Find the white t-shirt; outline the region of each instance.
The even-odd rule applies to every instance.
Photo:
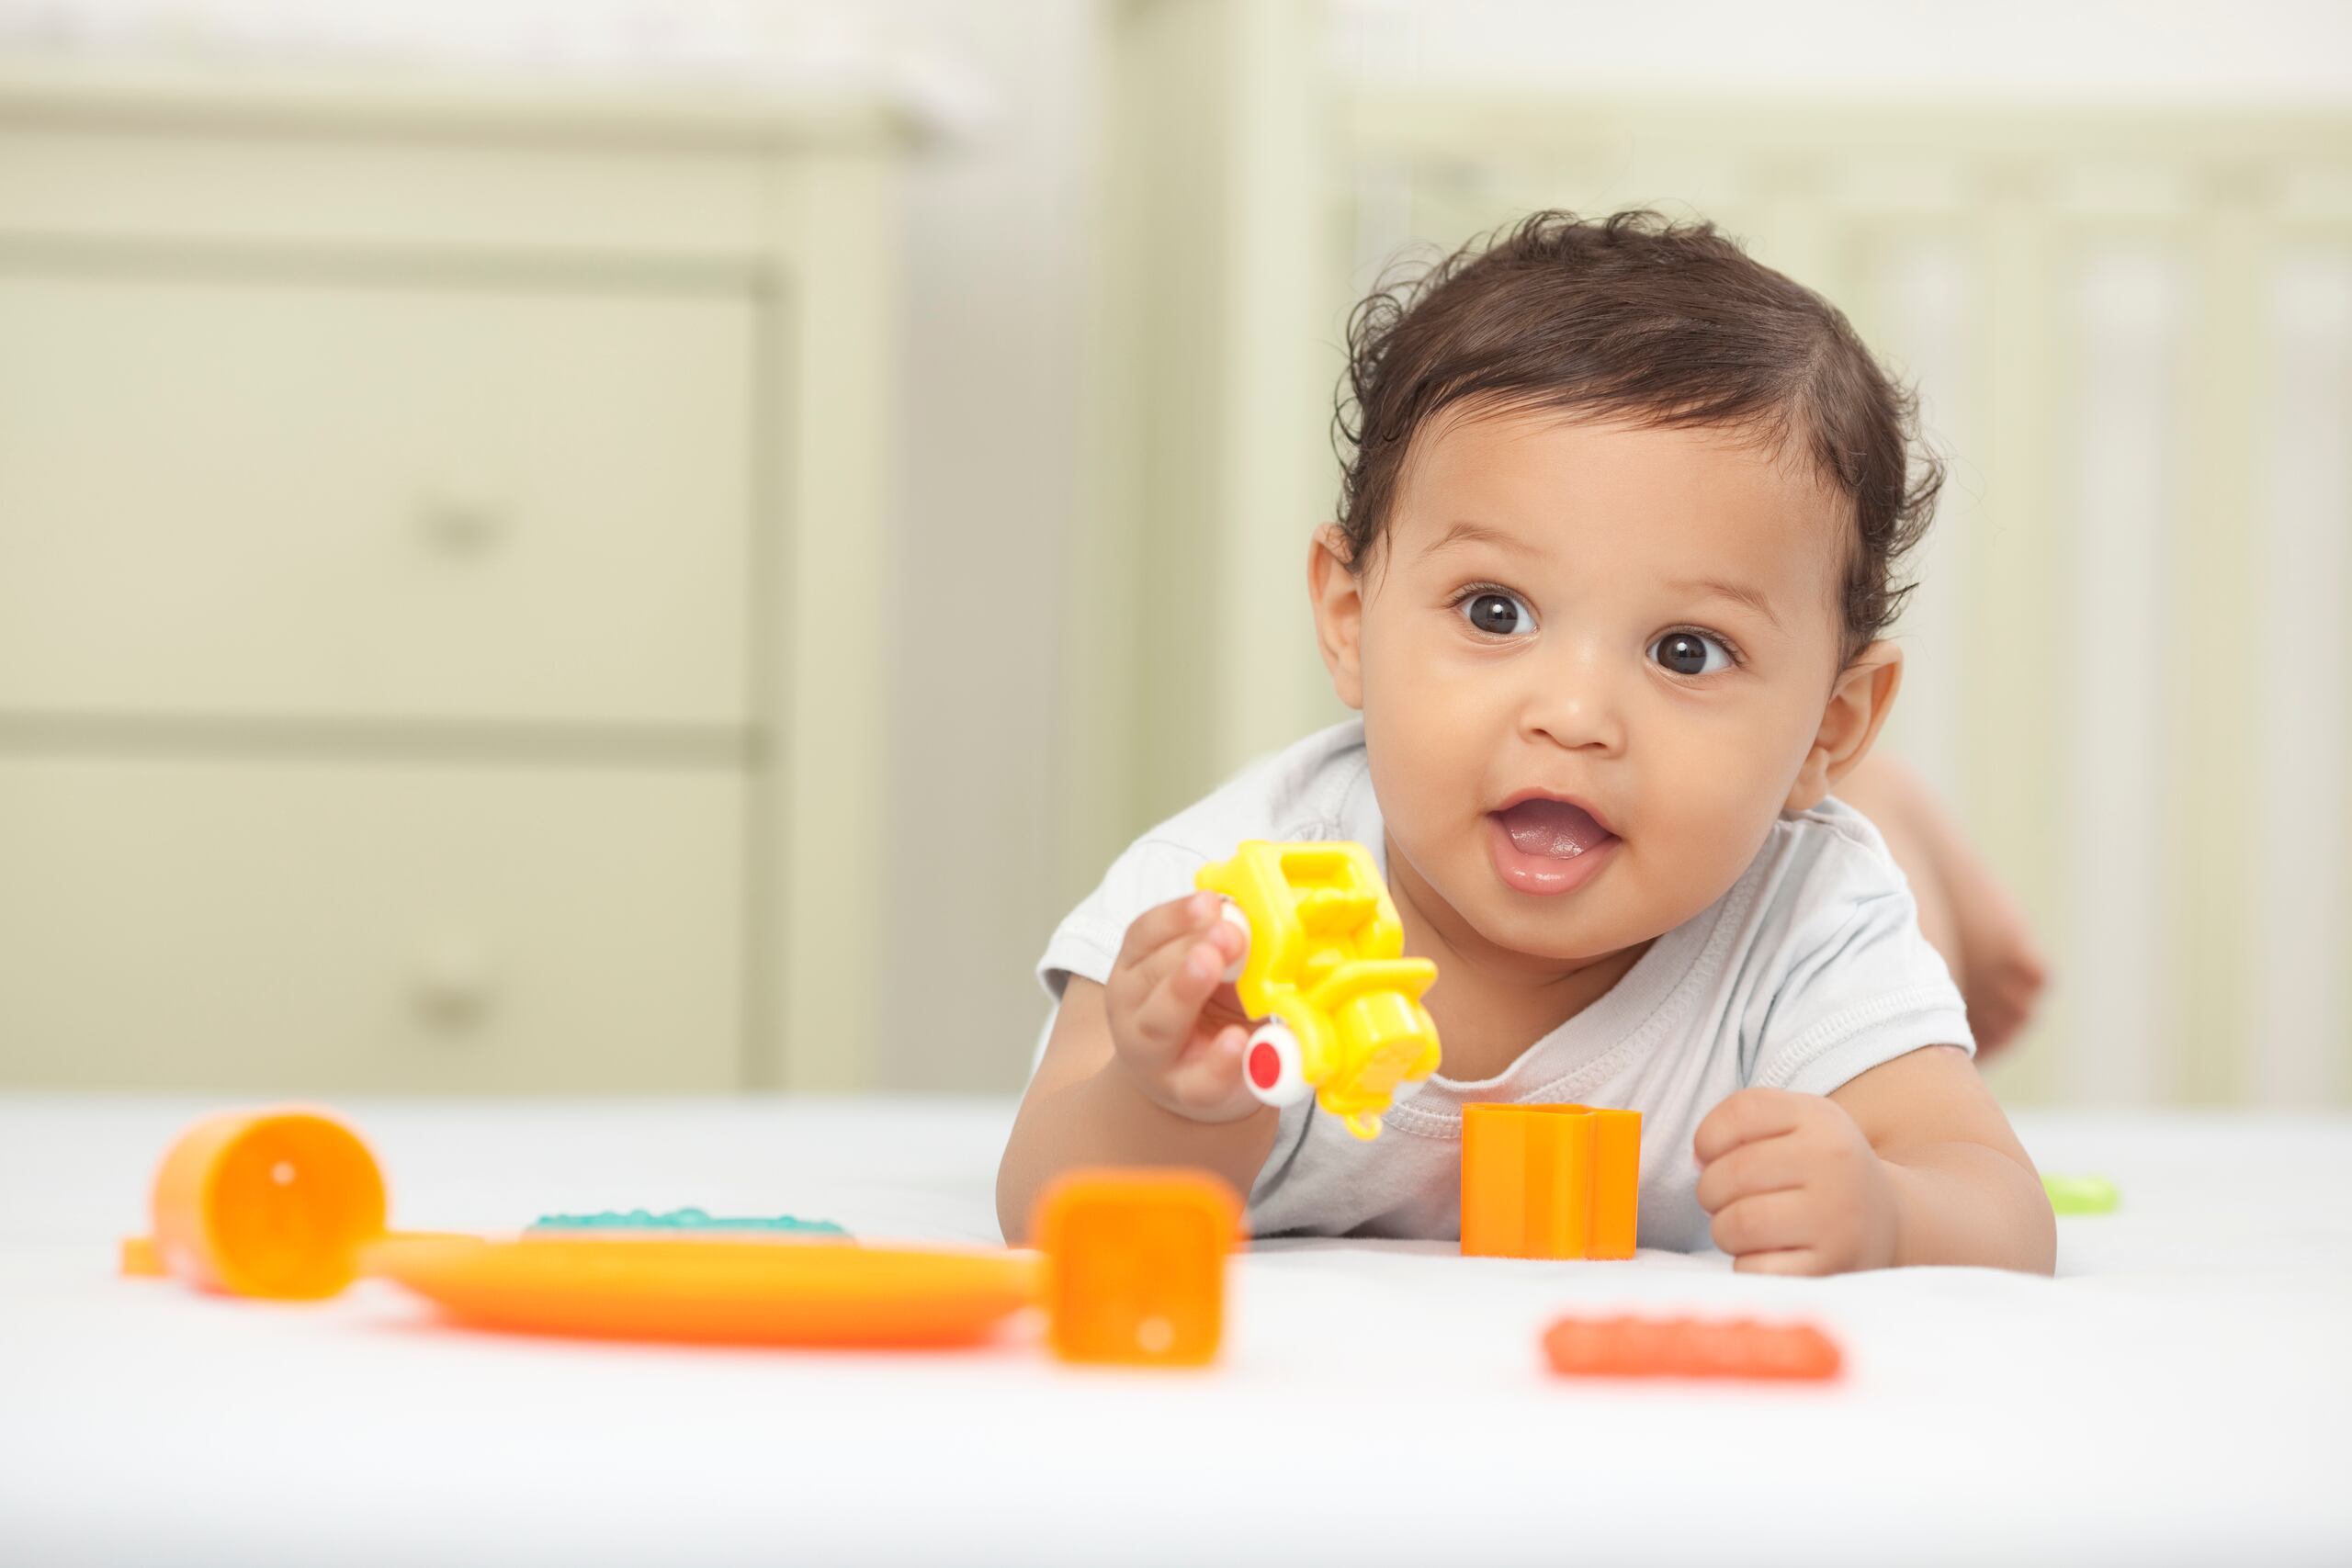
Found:
[[[1691,1251],[1711,1247],[1708,1218],[1697,1204],[1693,1132],[1711,1108],[1739,1088],[1760,1085],[1826,1095],[1872,1066],[1928,1044],[1973,1045],[1961,997],[1939,954],[1921,935],[1907,883],[1869,820],[1831,798],[1805,813],[1781,816],[1750,866],[1715,903],[1661,936],[1611,989],[1529,1048],[1497,1077],[1469,1084],[1437,1076],[1386,1114],[1379,1138],[1359,1141],[1309,1099],[1282,1111],[1277,1140],[1248,1198],[1251,1234],[1457,1238],[1462,1105],[1473,1101],[1578,1102],[1643,1111],[1639,1243]],[[1367,846],[1386,875],[1383,828],[1360,720],[1350,720],[1266,758],[1135,841],[1052,935],[1037,972],[1057,1003],[1068,975],[1106,981],[1130,921],[1148,908],[1193,890],[1195,872],[1248,840],[1353,840]]]

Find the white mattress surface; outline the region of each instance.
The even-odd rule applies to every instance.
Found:
[[[2023,1115],[2018,1126],[2044,1169],[2109,1176],[2124,1193],[2119,1213],[2062,1220],[2059,1279],[1927,1269],[1809,1281],[1734,1276],[1722,1258],[1654,1254],[1613,1265],[1462,1259],[1444,1245],[1269,1243],[1238,1260],[1224,1360],[1197,1375],[1062,1368],[1039,1350],[1033,1324],[983,1351],[885,1355],[616,1346],[477,1335],[437,1325],[425,1305],[380,1282],[315,1307],[236,1302],[113,1275],[116,1238],[141,1226],[153,1162],[206,1102],[144,1098],[0,1095],[0,1563],[1190,1562],[2352,1562],[2352,1119],[2211,1114]],[[863,1237],[995,1242],[991,1181],[1010,1101],[807,1100],[568,1102],[350,1100],[336,1107],[376,1147],[400,1227],[512,1231],[545,1212],[679,1208],[834,1218]],[[1564,1382],[1542,1369],[1537,1337],[1559,1312],[1625,1310],[1806,1317],[1842,1341],[1849,1371],[1828,1387]]]

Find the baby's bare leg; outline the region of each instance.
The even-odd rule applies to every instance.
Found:
[[[2023,912],[1993,875],[1916,771],[1883,751],[1870,755],[1837,789],[1838,796],[1872,819],[1908,881],[1918,907],[1922,932],[1942,954],[1963,995],[1981,1055],[2007,1044],[2030,1021],[2047,979],[2047,966]]]

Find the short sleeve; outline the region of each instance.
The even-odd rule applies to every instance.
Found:
[[[1915,903],[1898,870],[1878,852],[1880,863],[1855,863],[1860,846],[1840,846],[1845,866],[1815,885],[1820,896],[1792,927],[1782,970],[1752,1042],[1747,1083],[1826,1095],[1872,1067],[1926,1045],[1953,1045],[1974,1052],[1963,1000],[1941,956],[1919,930]]]
[[[1136,841],[1111,864],[1100,885],[1066,917],[1053,933],[1036,967],[1037,977],[1057,1005],[1069,977],[1073,975],[1101,983],[1107,980],[1130,923],[1146,910],[1193,891],[1197,872],[1208,862],[1204,853],[1165,839],[1148,838]]]

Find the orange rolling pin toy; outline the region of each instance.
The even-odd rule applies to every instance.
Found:
[[[164,1156],[151,1191],[151,1234],[124,1241],[119,1263],[126,1276],[172,1276],[207,1292],[293,1301],[330,1299],[363,1275],[388,1279],[434,1302],[449,1320],[476,1328],[576,1337],[844,1348],[936,1348],[980,1344],[1016,1312],[1043,1306],[1050,1348],[1065,1361],[1197,1367],[1216,1359],[1223,1336],[1226,1262],[1241,1227],[1238,1203],[1222,1183],[1197,1171],[1071,1171],[1040,1195],[1035,1229],[1042,1250],[875,1247],[817,1235],[541,1233],[510,1238],[387,1230],[387,1187],[370,1149],[343,1121],[315,1109],[224,1111],[190,1126]]]

